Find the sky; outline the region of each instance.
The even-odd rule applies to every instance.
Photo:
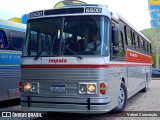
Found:
[[[107,5],[110,10],[115,11],[122,15],[126,20],[136,28],[139,30],[142,30],[147,28],[151,28],[150,21],[150,12],[148,9],[148,0],[80,0],[90,4],[98,4]],[[14,17],[18,17],[20,18],[23,14],[27,14],[33,11],[45,9],[52,9],[57,2],[62,1],[60,0],[0,0],[0,19],[4,19],[7,20]]]

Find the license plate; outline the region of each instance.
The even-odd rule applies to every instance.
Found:
[[[53,92],[65,92],[66,90],[66,86],[64,85],[51,85],[50,87],[50,91]]]

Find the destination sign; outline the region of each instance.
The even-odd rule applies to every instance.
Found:
[[[43,11],[38,11],[30,13],[30,18],[34,18],[43,16],[43,14],[44,16]]]
[[[94,7],[86,7],[85,9],[85,13],[102,13],[102,8]]]

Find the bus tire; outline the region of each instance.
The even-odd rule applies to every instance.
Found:
[[[115,113],[119,113],[123,111],[124,111],[127,101],[127,89],[124,83],[125,82],[121,82],[121,84],[119,94],[118,102],[118,106],[113,109],[112,112]]]
[[[148,88],[148,74],[146,77],[145,87],[140,91],[143,92],[147,92]]]

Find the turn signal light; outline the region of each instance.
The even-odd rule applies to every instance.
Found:
[[[100,86],[100,92],[103,96],[106,92],[106,84],[105,83],[101,83]]]
[[[22,92],[23,91],[23,87],[22,89],[23,83],[21,82],[19,82],[19,88],[20,86],[19,91]]]
[[[22,82],[19,82],[19,86],[22,86]]]
[[[23,88],[19,88],[19,91],[22,92],[23,90]]]

